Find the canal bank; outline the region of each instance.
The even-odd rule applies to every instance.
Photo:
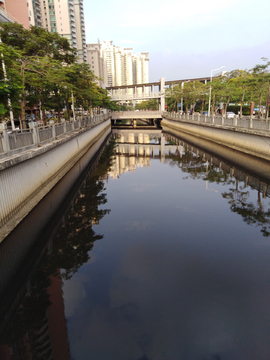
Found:
[[[0,215],[0,243],[17,225],[38,203],[54,186],[94,144],[100,137],[110,129],[110,119],[109,119],[90,128],[84,128],[63,137],[41,147],[23,152],[1,161],[0,174],[0,196],[1,200]]]
[[[163,118],[161,122],[161,126],[166,126],[172,129],[193,135],[201,139],[205,139],[228,147],[263,159],[270,160],[270,136],[261,131],[255,131],[244,129],[237,129],[233,127],[212,126],[208,124],[200,125],[185,121],[174,121]]]

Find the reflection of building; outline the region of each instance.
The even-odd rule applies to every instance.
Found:
[[[70,360],[68,337],[64,309],[64,303],[62,293],[62,282],[60,276],[60,272],[58,271],[58,277],[50,277],[51,283],[47,290],[50,297],[51,306],[47,310],[44,318],[36,324],[35,328],[32,328],[25,336],[10,347],[6,346],[0,346],[0,359],[3,360],[29,360],[33,359],[60,360]]]
[[[136,171],[136,167],[150,167],[150,158],[155,158],[160,159],[162,163],[165,159],[165,155],[171,152],[174,153],[180,150],[181,146],[174,145],[170,145],[160,130],[152,130],[148,132],[145,129],[143,132],[137,131],[114,130],[115,139],[117,144],[115,151],[116,155],[113,165],[107,175],[113,179],[118,179],[119,175],[131,171]]]

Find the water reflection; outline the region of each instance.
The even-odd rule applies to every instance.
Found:
[[[27,285],[27,293],[6,329],[1,341],[0,357],[4,359],[25,359],[31,353],[32,358],[57,359],[163,360],[168,359],[241,360],[268,359],[270,352],[269,340],[270,294],[269,258],[270,254],[269,242],[264,239],[269,236],[269,164],[233,151],[181,134],[174,136],[167,131],[141,129],[137,131],[113,130],[113,144],[104,151],[98,167],[84,180],[72,202],[72,207],[67,209],[53,243],[47,247],[48,253],[35,275]]]
[[[39,359],[70,359],[68,338],[64,308],[64,304],[62,291],[63,279],[69,279],[77,272],[80,267],[90,259],[90,253],[96,240],[102,239],[103,235],[96,233],[93,228],[110,210],[106,209],[100,209],[100,205],[105,205],[107,201],[104,191],[104,179],[111,165],[111,159],[115,143],[111,142],[104,150],[99,159],[99,165],[90,164],[90,171],[76,191],[76,196],[71,204],[71,208],[61,220],[61,227],[53,241],[46,245],[47,254],[33,277],[28,280],[26,293],[11,321],[7,325],[0,341],[0,359],[24,359],[28,358]]]

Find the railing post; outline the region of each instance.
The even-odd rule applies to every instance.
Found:
[[[248,128],[253,128],[253,121],[251,117],[250,119],[250,127]]]
[[[3,136],[3,148],[4,152],[7,152],[7,154],[10,150],[9,136],[7,130],[7,124],[5,123],[0,123],[0,130],[2,130]]]
[[[66,121],[64,121],[63,124],[63,132],[66,133],[67,132]]]
[[[200,122],[200,113],[198,113],[197,117],[197,121]]]
[[[56,130],[55,123],[53,123],[52,126],[52,137],[54,141],[56,138]]]
[[[222,125],[224,125],[224,120],[225,118],[222,114]]]
[[[237,126],[237,118],[238,120],[237,114],[233,119],[233,125],[236,126]],[[251,119],[252,121],[252,118]]]
[[[40,142],[39,135],[38,124],[36,123],[30,123],[30,128],[32,128],[33,139],[33,143],[37,146],[38,146]]]

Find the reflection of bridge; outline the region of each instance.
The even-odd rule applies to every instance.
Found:
[[[123,159],[126,158],[128,163],[129,171],[136,169],[136,165],[143,166],[151,166],[149,165],[142,165],[142,161],[139,160],[138,165],[136,162],[135,158],[143,157],[146,158],[154,158],[161,159],[161,162],[164,162],[166,153],[168,154],[182,151],[182,146],[174,145],[167,143],[167,139],[162,132],[162,130],[142,130],[136,131],[124,130],[120,130],[114,129],[113,133],[116,137],[117,146],[116,149],[116,155],[120,156],[119,160],[119,169],[123,168]],[[124,168],[128,166],[125,164]],[[148,159],[147,164],[148,164],[149,160]]]

